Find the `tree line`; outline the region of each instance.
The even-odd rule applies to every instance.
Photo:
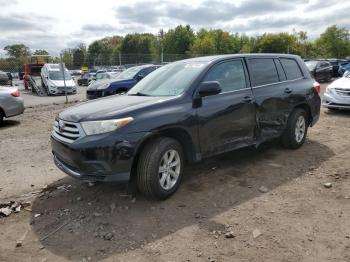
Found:
[[[167,31],[160,30],[158,34],[144,33],[134,33],[123,36],[118,36],[106,37],[95,41],[87,46],[82,43],[73,48],[64,49],[61,53],[65,64],[69,68],[78,68],[82,66],[113,65],[132,63],[168,62],[191,57],[206,55],[222,54],[245,53],[284,53],[297,54],[304,58],[344,58],[350,56],[350,35],[347,29],[333,25],[329,27],[316,39],[312,42],[308,37],[307,32],[303,31],[289,33],[285,32],[275,33],[266,33],[259,36],[248,36],[244,34],[232,33],[219,29],[202,29],[196,32],[192,29],[190,25],[180,25]],[[7,52],[8,58],[0,60],[0,68],[5,63],[23,64],[31,53],[29,48],[22,44],[5,46],[4,50]],[[48,52],[44,50],[37,50],[32,54],[37,55],[48,55]],[[61,60],[57,57],[53,57],[54,63]]]

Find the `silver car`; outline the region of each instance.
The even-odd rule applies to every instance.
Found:
[[[343,77],[335,81],[327,87],[323,97],[322,104],[325,107],[331,109],[350,109],[350,71],[346,71],[348,72],[344,73]]]
[[[20,97],[20,93],[18,89],[19,88],[4,86],[0,86],[0,125],[2,124],[4,117],[8,118],[9,117],[15,116],[23,113],[25,108],[24,107],[23,99]]]

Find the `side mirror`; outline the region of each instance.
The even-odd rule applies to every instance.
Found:
[[[138,81],[142,80],[145,76],[141,74],[140,74],[136,76],[136,80]]]
[[[204,97],[214,95],[221,93],[222,89],[220,83],[217,81],[209,81],[205,82],[202,82],[199,87],[199,92],[198,92],[200,97]]]

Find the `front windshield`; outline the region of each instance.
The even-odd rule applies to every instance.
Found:
[[[120,76],[120,72],[114,72],[109,74],[111,79],[116,79]]]
[[[109,74],[105,73],[99,73],[97,74],[96,75],[96,79],[98,80],[105,79],[109,79],[110,78]]]
[[[64,80],[63,77],[62,71],[50,71],[49,74],[49,79],[52,80],[57,81],[62,80],[62,81]],[[72,80],[71,74],[67,71],[65,71],[65,80]]]
[[[344,78],[350,78],[350,71],[348,71],[344,73]]]
[[[141,70],[139,67],[134,67],[130,68],[126,70],[119,74],[118,79],[131,79],[135,77],[137,73]]]
[[[316,68],[318,61],[307,61],[309,62],[305,62],[305,63],[309,70],[312,70]]]
[[[128,95],[135,95],[158,96],[174,96],[182,94],[190,85],[203,69],[207,63],[199,62],[176,62],[164,66],[156,70],[150,74],[132,88],[128,93]]]

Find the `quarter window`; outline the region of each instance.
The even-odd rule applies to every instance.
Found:
[[[234,61],[224,62],[214,66],[208,73],[205,77],[203,81],[217,81],[221,84],[222,92],[228,92],[242,89],[246,88],[246,84],[244,68],[241,60],[236,60]]]
[[[287,80],[292,80],[302,78],[303,76],[299,67],[297,63],[294,59],[282,59],[284,58],[280,59],[280,60],[285,71],[287,78]]]
[[[277,70],[274,62],[273,59],[263,58],[258,58],[256,59],[250,59],[249,61],[250,67],[250,71],[252,78],[253,86],[257,86],[270,84],[279,82],[279,80]]]

